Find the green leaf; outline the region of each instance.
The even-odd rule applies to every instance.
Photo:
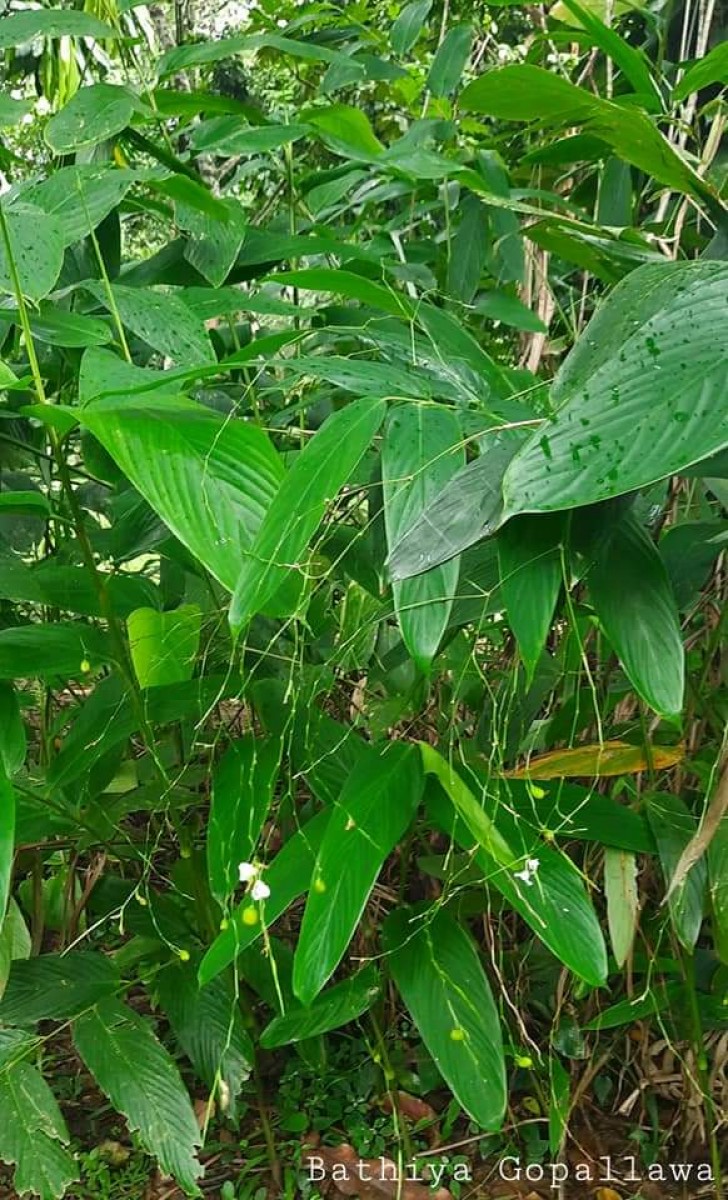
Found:
[[[488,210],[478,197],[466,194],[461,203],[461,219],[451,243],[448,264],[447,292],[465,304],[471,302],[478,288],[487,259],[489,244],[489,229]]]
[[[48,954],[13,962],[8,983],[0,1005],[0,1022],[11,1025],[30,1026],[41,1020],[67,1020],[92,1007],[103,998],[111,996],[121,986],[118,973],[111,959],[98,952],[72,952],[64,955]]]
[[[203,325],[179,296],[166,292],[156,292],[149,288],[136,288],[114,283],[110,285],[113,301],[123,325],[153,349],[169,357],[178,366],[201,367],[214,364],[216,359],[208,334]],[[91,282],[83,284],[105,308],[109,308],[110,304],[105,286]]]
[[[421,741],[420,746],[423,768],[426,773],[434,776],[451,802],[457,816],[477,844],[494,860],[508,869],[517,865],[518,856],[498,830],[495,823],[478,802],[470,789],[456,770],[436,749]]]
[[[396,545],[401,535],[432,502],[440,498],[443,489],[464,461],[462,431],[455,411],[441,406],[406,404],[392,409],[386,424],[381,456],[384,493],[384,511],[387,541],[390,548]],[[393,586],[395,608],[405,646],[421,670],[428,672],[447,626],[459,577],[460,559],[457,555],[446,563],[413,578],[395,582]]]
[[[684,690],[684,653],[678,610],[662,560],[649,535],[630,513],[617,524],[597,552],[597,558],[588,575],[589,594],[600,622],[636,691],[657,712],[666,716],[681,712]]]
[[[3,94],[0,98],[0,129],[8,128],[18,124],[26,113],[30,110],[32,102],[28,99],[14,99]]]
[[[208,875],[212,894],[223,905],[239,884],[238,869],[240,862],[252,862],[272,800],[281,759],[282,747],[278,738],[258,738],[251,732],[231,744],[215,769],[212,788],[212,801],[208,820],[207,849]]]
[[[667,186],[703,201],[715,213],[723,212],[722,206],[715,193],[662,134],[647,114],[634,106],[626,107],[600,98],[545,69],[528,64],[516,64],[490,71],[466,87],[460,97],[461,107],[508,120],[535,120],[566,125],[584,125],[586,131],[611,146],[617,155]]]
[[[728,85],[728,42],[723,41],[715,45],[709,53],[691,64],[673,90],[672,99],[675,104],[684,101],[687,97],[713,83],[718,82],[724,85]]]
[[[259,1042],[264,1049],[271,1049],[320,1035],[348,1024],[370,1008],[382,992],[378,973],[373,964],[369,964],[342,982],[320,993],[310,1006],[289,1007],[284,1014],[273,1019],[262,1032]]]
[[[293,989],[303,1004],[310,1004],[336,969],[344,954],[363,912],[382,865],[411,822],[420,799],[423,785],[419,757],[414,747],[399,743],[389,743],[374,760],[364,762],[349,775],[331,816],[317,857],[294,960]]]
[[[181,541],[223,585],[232,590],[238,577],[243,551],[251,546],[282,476],[281,461],[265,433],[252,425],[225,417],[191,401],[157,395],[143,400],[117,399],[102,401],[78,412],[83,425],[94,434],[141,494]]]
[[[470,56],[473,38],[473,28],[467,24],[461,24],[450,29],[438,49],[428,74],[427,87],[434,97],[444,97],[453,92],[459,83]]]
[[[239,1003],[232,980],[219,978],[200,989],[193,966],[182,963],[164,967],[157,976],[156,986],[160,1002],[180,1046],[192,1063],[198,1076],[214,1094],[221,1110],[234,1119],[236,1114],[236,1100],[250,1072],[254,1057],[254,1050],[249,1033],[244,1025]]]
[[[407,54],[419,39],[432,6],[432,0],[414,0],[402,8],[392,26],[390,33],[390,39],[393,51],[400,56]]]
[[[90,233],[120,204],[134,182],[147,180],[160,174],[146,169],[125,169],[106,163],[95,162],[75,164],[60,168],[44,179],[33,179],[23,182],[19,190],[21,200],[37,206],[59,223],[65,245],[71,245]]]
[[[709,877],[709,893],[713,918],[714,939],[717,952],[722,962],[728,964],[728,820],[724,816],[708,848],[707,856]]]
[[[647,813],[657,846],[665,883],[668,888],[674,872],[686,847],[697,832],[697,826],[694,818],[680,797],[672,793],[658,793],[648,797]],[[707,863],[703,856],[694,864],[684,880],[669,896],[668,906],[677,938],[690,953],[694,949],[702,924],[707,882]]]
[[[19,1061],[0,1069],[0,1109],[4,1115],[0,1127],[0,1160],[15,1165],[14,1180],[15,1195],[22,1196],[30,1192],[42,1200],[60,1200],[69,1186],[79,1178],[74,1157],[64,1148],[70,1140],[66,1125],[55,1098],[39,1071],[27,1061]]]
[[[652,100],[655,107],[660,108],[659,91],[643,54],[632,46],[594,12],[576,0],[561,0],[562,4],[577,17],[582,28],[586,30],[594,44],[617,65],[636,93],[640,93],[643,100]]]
[[[493,533],[502,522],[502,500],[501,487],[506,469],[523,441],[522,430],[492,435],[487,447],[478,458],[459,470],[390,548],[388,566],[391,578],[396,581],[419,575],[450,560],[472,545]]]
[[[155,609],[147,607],[136,609],[126,618],[132,662],[140,687],[145,688],[159,686],[187,681],[192,677],[199,646],[202,614],[198,605],[188,604],[171,611],[160,612]]]
[[[329,810],[319,813],[289,838],[265,872],[265,879],[272,893],[265,903],[265,922],[268,927],[308,888],[318,852],[330,817]],[[263,930],[257,909],[246,898],[226,921],[220,933],[207,951],[200,965],[198,976],[200,986],[204,986],[235,961],[238,955],[260,937]],[[248,923],[251,917],[254,912],[256,919]]]
[[[557,407],[556,417],[531,435],[506,472],[503,487],[506,515],[524,511],[546,511],[581,506],[636,490],[694,464],[728,446],[728,398],[724,385],[728,319],[725,302],[728,266],[718,261],[648,264],[630,273],[603,302],[554,380],[552,398]]]
[[[710,521],[687,521],[680,524],[672,525],[660,539],[658,547],[660,556],[665,566],[680,612],[689,611],[698,599],[716,560],[728,543],[728,522]]]
[[[84,12],[65,11],[56,9],[33,9],[4,15],[0,32],[0,50],[25,44],[40,36],[48,38],[75,37],[91,38],[101,40],[115,39],[120,36],[111,26]]]
[[[245,557],[230,608],[230,625],[237,634],[264,605],[293,572],[305,570],[301,561],[327,507],[354,470],[370,444],[384,416],[385,402],[364,397],[330,416],[297,458],[285,476],[264,518],[256,538]]]
[[[490,320],[495,320],[517,329],[529,332],[546,332],[547,328],[543,321],[517,297],[503,290],[499,289],[483,293],[475,300],[474,311]]]
[[[6,775],[11,776],[21,768],[25,760],[27,738],[16,691],[12,685],[3,681],[0,684],[0,771],[4,768]]]
[[[136,106],[135,98],[125,87],[104,83],[98,83],[80,89],[60,111],[50,118],[44,130],[44,137],[48,146],[58,155],[93,146],[110,138],[128,126]]]
[[[18,904],[11,896],[4,917],[0,922],[0,1001],[4,995],[13,960],[30,958],[31,948],[31,937]],[[0,1070],[4,1064],[3,1041],[0,1032]],[[22,1034],[21,1041],[27,1036]],[[22,1032],[17,1030],[18,1035]]]
[[[630,953],[636,932],[639,913],[639,898],[637,884],[637,862],[634,854],[607,847],[605,851],[604,866],[604,886],[607,904],[607,914],[610,938],[615,959],[618,967],[623,967]]]
[[[74,721],[48,771],[48,783],[55,787],[66,787],[89,770],[103,755],[138,731],[140,722],[139,714],[116,676],[112,675],[98,683],[91,694],[78,708]],[[229,673],[224,676],[210,675],[184,683],[150,689],[144,696],[144,707],[147,720],[152,724],[164,725],[187,718],[197,722],[223,699],[239,690],[240,680]]]
[[[0,928],[4,919],[12,882],[15,840],[16,806],[15,792],[2,766],[0,766]]]
[[[239,204],[233,200],[224,200],[222,215],[202,213],[182,202],[175,203],[176,223],[191,234],[184,251],[186,260],[214,287],[221,287],[236,262],[246,235],[246,229]]]
[[[531,683],[548,635],[562,583],[562,563],[561,559],[562,525],[560,518],[525,516],[509,521],[497,534],[501,590],[511,628],[515,636],[526,673],[527,684]]]
[[[0,492],[0,514],[13,514],[35,516],[45,518],[51,515],[51,509],[47,497],[39,492],[25,491]]]
[[[42,679],[81,678],[85,674],[110,661],[111,653],[108,636],[95,627],[79,623],[35,624],[0,629],[0,679],[23,679],[37,677]]]
[[[350,271],[323,267],[279,272],[263,280],[301,289],[334,293],[397,316],[412,317],[416,307],[407,297],[391,288]]]
[[[239,117],[233,116],[207,121],[192,129],[190,145],[196,154],[211,153],[221,156],[250,155],[269,152],[299,140],[310,132],[307,126],[300,124],[248,126],[242,125]]]
[[[64,242],[61,227],[56,218],[49,216],[36,206],[25,203],[17,202],[10,206],[3,202],[2,206],[12,258],[23,296],[38,302],[52,290],[58,278],[63,264]],[[0,292],[15,296],[15,285],[5,237],[0,238]],[[39,239],[37,230],[42,227],[43,238]]]
[[[332,104],[326,108],[305,110],[302,114],[303,119],[312,126],[326,145],[335,152],[356,161],[375,162],[384,151],[384,147],[375,134],[368,117],[361,109],[344,104]]]
[[[172,1175],[188,1196],[200,1195],[197,1180],[203,1172],[195,1154],[201,1138],[190,1099],[173,1060],[157,1039],[150,1022],[116,1001],[108,1001],[75,1021],[74,1040],[77,1051],[116,1110],[124,1115],[132,1131],[136,1131],[145,1150],[156,1158],[163,1172]]]
[[[36,340],[50,345],[68,348],[82,348],[107,344],[113,340],[112,330],[106,321],[83,314],[69,312],[57,307],[52,306],[50,302],[41,302],[40,311],[29,313],[31,329]],[[16,310],[10,310],[16,324],[18,324]]]
[[[474,843],[479,847],[474,859],[483,870],[485,880],[500,892],[557,958],[589,984],[599,987],[607,978],[607,956],[599,922],[585,889],[579,872],[569,858],[542,840],[541,831],[520,820],[506,792],[501,795],[501,784],[469,768],[475,788],[482,798],[482,804],[462,777],[431,747],[420,744],[425,770],[435,775],[442,786],[442,793],[427,791],[427,805],[440,828],[472,854]],[[538,864],[534,872],[527,868],[530,859]],[[530,883],[516,873],[523,869],[529,877]]]
[[[177,47],[167,51],[160,60],[158,66],[158,75],[161,79],[196,66],[212,63],[239,53],[254,53],[261,49],[274,49],[287,56],[316,62],[339,63],[351,68],[351,56],[314,41],[300,41],[276,34],[259,33],[220,39]],[[360,75],[364,76],[364,66]]]
[[[504,1057],[498,1010],[472,938],[441,905],[420,905],[416,909],[396,911],[388,917],[383,930],[383,940],[393,978],[435,1064],[460,1104],[472,1120],[483,1129],[494,1130],[500,1127],[505,1111],[507,1097]]]

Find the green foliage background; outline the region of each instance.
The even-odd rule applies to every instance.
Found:
[[[725,653],[728,284],[724,133],[728,57],[718,21],[693,22],[691,11],[564,0],[549,9],[503,5],[263,3],[225,30],[211,13],[97,0],[81,5],[5,6],[0,22],[5,91],[0,99],[0,790],[0,1108],[0,1159],[13,1168],[16,1195],[74,1196],[79,1165],[62,1107],[53,1050],[62,1038],[143,1149],[191,1197],[205,1185],[199,1154],[214,1129],[261,1132],[273,1195],[294,1195],[306,1127],[369,1152],[416,1152],[423,1127],[408,1128],[401,1093],[433,1098],[449,1129],[472,1134],[484,1155],[524,1140],[534,1155],[564,1155],[586,1099],[605,1114],[623,1100],[623,1031],[647,1021],[679,1057],[690,1115],[678,1133],[685,1154],[703,1139],[720,1196],[728,961],[728,790]],[[331,1118],[301,1092],[306,1072],[338,1081],[350,1071],[362,1086]],[[639,1087],[645,1160],[670,1143],[655,1091]],[[393,1114],[391,1134],[368,1131],[359,1107],[386,1092]],[[281,1138],[294,1166],[281,1173]]]

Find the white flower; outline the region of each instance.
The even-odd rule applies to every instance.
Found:
[[[254,883],[251,890],[251,898],[255,901],[261,901],[267,899],[270,895],[270,889],[268,885],[260,879],[257,879]]]
[[[249,883],[254,880],[255,880],[259,872],[255,865],[249,862],[241,862],[239,865],[239,878],[241,883]]]
[[[526,860],[526,866],[520,871],[513,872],[515,878],[521,880],[526,886],[533,886],[533,877],[536,873],[540,865],[540,860],[536,858],[530,858]]]

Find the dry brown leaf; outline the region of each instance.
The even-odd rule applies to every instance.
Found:
[[[681,855],[669,884],[663,903],[667,903],[676,890],[683,884],[689,872],[707,850],[720,825],[721,821],[728,810],[728,760],[724,766],[714,795],[698,831],[685,848]]]
[[[404,1180],[401,1187],[396,1178],[396,1164],[388,1159],[362,1159],[351,1145],[345,1143],[335,1148],[322,1146],[304,1153],[304,1164],[308,1166],[312,1162],[326,1171],[326,1179],[319,1182],[327,1183],[341,1195],[357,1197],[361,1200],[441,1200],[454,1200],[449,1190],[442,1188],[433,1193],[427,1185]]]
[[[423,1131],[431,1148],[435,1147],[439,1140],[439,1131],[437,1124],[439,1117],[431,1105],[421,1099],[403,1091],[398,1091],[397,1096],[398,1107],[401,1114],[414,1123],[428,1122],[428,1127]],[[391,1112],[393,1108],[393,1102],[392,1095],[388,1093],[382,1100],[381,1107],[386,1112]]]

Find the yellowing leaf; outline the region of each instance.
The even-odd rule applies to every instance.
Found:
[[[686,751],[682,743],[676,746],[652,746],[650,755],[651,764],[644,748],[619,741],[609,741],[603,743],[553,751],[530,759],[527,765],[504,773],[504,777],[516,779],[550,779],[566,777],[604,777],[638,773],[647,769],[666,770],[680,762]]]

